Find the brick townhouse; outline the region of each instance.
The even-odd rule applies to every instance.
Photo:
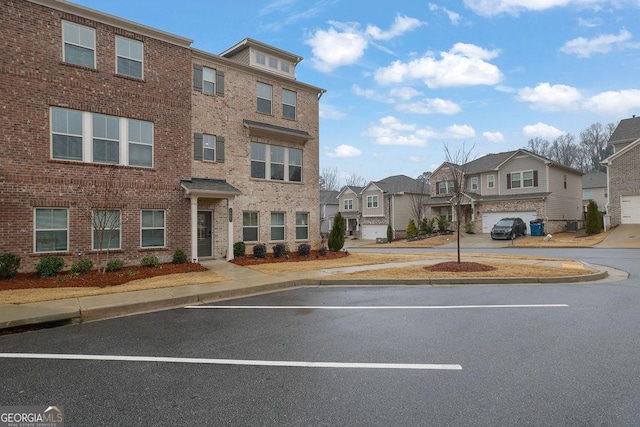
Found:
[[[316,245],[318,197],[318,102],[323,90],[295,81],[295,66],[301,58],[248,39],[219,56],[191,49],[191,40],[64,1],[54,0],[0,0],[0,149],[0,253],[13,252],[22,258],[21,270],[31,270],[43,255],[59,255],[69,264],[83,256],[94,257],[100,248],[109,250],[110,256],[135,265],[147,254],[168,262],[176,249],[183,249],[192,260],[209,257],[232,257],[232,243],[238,241]]]

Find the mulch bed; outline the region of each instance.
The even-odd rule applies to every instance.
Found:
[[[152,267],[131,266],[125,267],[121,270],[113,272],[107,272],[103,273],[93,270],[85,274],[74,276],[67,272],[62,272],[54,276],[42,278],[35,273],[20,273],[15,277],[8,279],[0,279],[0,290],[51,288],[74,287],[107,287],[121,285],[131,281],[141,279],[179,273],[185,273],[203,271],[208,269],[197,263],[185,263],[181,264],[163,263],[156,268]]]
[[[309,256],[302,256],[295,252],[290,252],[285,256],[278,258],[274,257],[272,253],[268,253],[265,258],[255,258],[252,254],[248,254],[243,257],[236,257],[231,262],[237,265],[244,266],[248,266],[272,263],[295,262],[321,260],[330,260],[343,258],[349,255],[349,251],[339,251],[335,252],[331,251],[327,251],[324,255],[320,255],[317,250],[311,250]]]
[[[496,267],[491,266],[474,262],[460,262],[451,261],[447,262],[444,262],[424,267],[426,271],[437,272],[472,272],[491,271],[496,269]]]

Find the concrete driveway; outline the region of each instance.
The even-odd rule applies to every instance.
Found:
[[[607,238],[595,247],[602,248],[640,248],[640,224],[622,224],[613,229]]]

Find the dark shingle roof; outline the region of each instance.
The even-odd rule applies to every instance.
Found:
[[[412,178],[405,175],[396,175],[394,176],[390,176],[379,181],[374,181],[373,183],[387,193],[393,194],[405,192],[403,193],[427,194],[430,192],[429,188],[423,181]]]
[[[582,180],[582,188],[598,188],[607,187],[607,174],[603,172],[593,172],[595,173],[590,173],[583,175]]]
[[[640,138],[640,117],[634,117],[630,118],[621,120],[611,136],[609,140],[610,144],[625,142],[631,142],[639,138]]]
[[[467,163],[465,166],[467,170],[467,174],[475,174],[490,171],[495,169],[506,160],[513,155],[517,151],[508,151],[510,152],[505,152],[493,154],[489,154]]]
[[[226,180],[217,179],[195,178],[191,178],[189,179],[182,179],[181,182],[182,186],[186,188],[189,192],[198,191],[204,191],[213,193],[230,194],[241,194],[240,190],[237,189],[226,182]]]
[[[339,203],[338,196],[340,192],[331,190],[321,190],[320,193],[320,203],[322,204],[333,205],[338,205]]]

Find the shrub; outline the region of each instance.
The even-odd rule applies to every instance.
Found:
[[[234,257],[238,257],[245,256],[246,251],[246,247],[244,242],[240,241],[239,242],[235,242],[233,245],[233,251]]]
[[[65,266],[65,262],[63,258],[56,256],[43,256],[38,263],[35,268],[37,273],[40,277],[48,277],[53,276],[60,272]]]
[[[0,258],[0,279],[7,279],[16,276],[20,265],[21,259],[20,257],[12,253],[4,253]]]
[[[311,245],[304,243],[303,244],[299,244],[297,248],[297,253],[301,256],[302,256],[306,257],[310,255],[311,249]]]
[[[390,243],[393,241],[393,230],[390,224],[388,224],[386,232],[387,242]]]
[[[418,232],[416,225],[413,219],[410,219],[407,226],[406,235],[407,233],[407,238],[414,238],[417,236]]]
[[[149,255],[142,258],[140,266],[145,267],[158,267],[159,265],[159,261],[157,257],[153,255]]]
[[[256,244],[253,248],[253,254],[254,258],[265,258],[267,253],[267,249],[265,244],[259,243],[261,244]]]
[[[429,235],[433,233],[434,229],[434,224],[435,218],[423,218],[420,224],[420,231],[425,234]]]
[[[111,272],[120,270],[124,268],[124,261],[119,259],[112,259],[114,260],[109,260],[106,265],[106,271],[110,271]]]
[[[602,229],[602,216],[598,209],[597,203],[593,200],[589,200],[587,207],[586,219],[585,230],[586,234],[595,234],[599,233]]]
[[[467,221],[464,226],[465,232],[468,234],[474,234],[474,225],[472,221]]]
[[[318,250],[318,254],[321,256],[325,256],[327,254],[328,250],[329,249],[325,246],[321,246]]]
[[[440,232],[444,232],[447,231],[450,223],[446,216],[441,216],[437,218],[438,225],[438,229]]]
[[[282,243],[278,244],[276,244],[273,248],[273,253],[275,258],[280,258],[285,255],[287,254],[288,250],[287,245]]]
[[[94,264],[90,259],[86,258],[82,258],[71,265],[70,272],[74,275],[86,274],[88,272],[93,268]]]
[[[340,212],[338,212],[334,218],[331,230],[328,237],[328,248],[332,251],[336,252],[341,250],[343,248],[345,240],[345,222]]]
[[[181,249],[176,249],[174,252],[172,262],[174,264],[182,264],[187,262],[187,256],[185,252]]]

